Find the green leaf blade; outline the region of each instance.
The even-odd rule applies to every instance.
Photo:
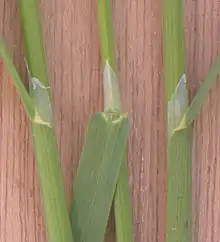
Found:
[[[32,131],[35,148],[36,161],[35,159],[36,165],[37,166],[43,204],[44,215],[46,222],[48,242],[74,242],[74,240],[71,227],[63,181],[62,172],[60,164],[57,141],[53,127],[32,123]],[[30,95],[36,106],[37,111],[40,108],[45,117],[49,120],[51,116],[51,110],[49,106],[49,113],[46,114],[48,106],[50,103],[50,95],[49,90],[46,90],[49,85],[48,81],[46,61],[45,56],[38,8],[38,4],[36,0],[19,0],[19,9],[21,14],[21,18],[24,37],[25,42],[26,56],[28,67],[30,82]],[[41,94],[46,109],[41,109],[43,104],[39,100]],[[37,89],[34,92],[34,85]],[[36,86],[36,82],[39,84]]]
[[[118,112],[122,109],[120,99],[120,94],[118,85],[117,74],[117,67],[115,50],[114,39],[114,31],[113,26],[112,15],[111,0],[97,0],[98,6],[99,31],[100,35],[101,45],[102,60],[104,71],[104,84],[103,82],[104,90],[104,107],[105,111],[112,110]],[[122,161],[122,166],[118,178],[114,200],[114,211],[116,226],[116,232],[117,242],[133,242],[132,216],[132,212],[130,192],[129,182],[129,178],[128,165],[127,163],[126,148],[124,157]]]
[[[167,186],[166,211],[166,242],[192,242],[191,223],[192,206],[191,181],[191,144],[192,138],[188,134],[193,132],[189,129],[183,131],[185,132],[175,132],[175,128],[178,127],[180,121],[188,107],[188,101],[186,85],[182,86],[180,94],[175,101],[171,99],[175,93],[175,89],[177,90],[178,83],[181,77],[186,74],[185,65],[184,32],[184,21],[183,0],[163,0],[163,33],[164,55],[164,62],[165,90],[167,114]],[[172,125],[168,123],[170,116],[174,121]],[[174,101],[169,108],[170,101]],[[179,110],[175,109],[179,106]]]
[[[0,39],[0,55],[3,59],[6,66],[12,77],[14,81],[14,84],[17,90],[18,91],[24,105],[26,111],[30,119],[33,120],[35,119],[35,109],[33,101],[30,97],[23,83],[20,78],[19,74],[18,74],[16,69],[13,64],[9,55],[6,49],[6,47],[2,39]]]
[[[206,100],[209,93],[209,91],[211,87],[216,80],[217,76],[220,72],[220,56],[218,56],[215,61],[213,65],[207,74],[202,85],[201,86],[193,99],[191,104],[188,109],[185,113],[180,123],[179,127],[177,127],[176,131],[184,129],[188,127],[195,119],[199,113],[201,109],[202,106]]]
[[[29,119],[34,123],[45,125],[51,127],[52,123],[52,122],[51,118],[48,118],[48,115],[45,115],[45,112],[42,116],[42,109],[45,109],[45,105],[41,105],[41,107],[39,107],[38,103],[34,102],[33,98],[30,96],[25,87],[14,65],[13,64],[10,56],[2,39],[0,39],[0,55],[3,59],[6,66],[13,79],[15,87],[19,94],[23,104],[26,112]],[[34,79],[30,77],[30,84],[31,82],[32,84]],[[45,100],[45,98],[41,99],[40,98],[41,102]],[[33,90],[33,94],[36,94],[35,90]],[[42,95],[42,90],[41,93]]]
[[[173,94],[179,80],[180,80],[181,76],[185,74],[185,60],[184,37],[184,22],[183,0],[163,0],[163,34],[164,56],[164,71],[165,81],[166,101],[168,102]]]
[[[103,242],[106,228],[111,206],[117,180],[126,144],[127,138],[129,134],[129,124],[127,116],[102,113],[96,113],[91,119],[89,123],[86,139],[78,170],[77,177],[75,182],[71,210],[72,229],[77,242],[89,242],[93,241],[98,242]]]
[[[98,9],[99,29],[100,37],[101,41],[102,57],[102,61],[104,68],[105,66],[107,60],[108,62],[115,74],[117,69],[116,64],[115,48],[114,39],[114,33],[112,21],[112,16],[111,1],[107,0],[97,0],[98,4]]]
[[[132,216],[132,208],[131,204],[130,187],[128,177],[129,179],[129,174],[126,154],[125,154],[122,162],[120,171],[117,182],[115,194],[114,204],[115,214],[117,214],[116,225],[117,238],[117,242],[133,242],[133,237]]]

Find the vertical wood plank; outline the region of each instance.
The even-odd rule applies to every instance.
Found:
[[[165,179],[166,175],[165,156],[165,128],[164,91],[162,53],[162,4],[161,0],[123,0],[119,1],[113,0],[113,15],[115,26],[115,38],[118,64],[120,88],[124,110],[129,112],[132,125],[131,135],[129,141],[129,159],[130,181],[132,192],[135,242],[163,242],[165,227]],[[86,125],[89,118],[93,112],[102,110],[102,99],[100,51],[98,33],[96,5],[95,1],[85,0],[66,1],[56,0],[40,1],[40,5],[48,65],[53,93],[54,113],[66,191],[69,205],[71,197],[73,182],[82,148]],[[46,235],[43,218],[37,175],[34,165],[34,157],[32,147],[32,139],[29,124],[10,76],[1,61],[0,66],[0,206],[0,241],[5,242],[17,241],[46,242]],[[219,167],[219,154],[220,132],[218,126],[220,117],[218,107],[219,84],[215,83],[201,114],[194,125],[194,143],[193,154],[194,206],[195,222],[194,237],[196,242],[215,242],[220,241],[220,214],[219,191],[220,176]],[[191,97],[198,88],[211,63],[220,50],[220,2],[216,0],[207,0],[195,1],[185,0],[185,30],[187,57],[187,66]],[[13,55],[15,63],[24,79],[25,69],[23,58],[23,46],[19,16],[17,6],[17,0],[0,0],[0,33],[5,39]],[[107,242],[115,242],[113,218],[107,236]]]
[[[220,174],[219,170],[220,162],[220,152],[219,139],[220,135],[219,126],[220,117],[219,106],[219,91],[220,93],[219,80],[213,86],[210,92],[210,95],[203,108],[202,111],[194,125],[193,167],[194,193],[194,242],[216,242],[220,241],[220,205],[219,198],[220,192],[219,188],[220,180]],[[191,97],[199,87],[205,75],[218,54],[220,54],[220,2],[215,0],[189,1],[187,0],[185,4],[186,12],[185,18],[186,28],[186,41],[187,55],[188,77],[190,82],[191,92]]]

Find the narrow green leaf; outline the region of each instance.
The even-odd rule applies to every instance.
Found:
[[[51,126],[51,123],[47,121],[49,120],[44,119],[38,111],[33,100],[28,93],[16,69],[13,64],[9,55],[6,49],[6,47],[2,39],[0,39],[0,55],[3,59],[5,64],[6,64],[8,70],[13,78],[14,84],[20,96],[25,109],[28,116],[31,121],[35,123],[42,124],[46,125]]]
[[[192,242],[191,223],[192,215],[191,172],[191,153],[192,131],[190,127],[182,132],[174,132],[173,130],[181,119],[185,111],[188,107],[188,97],[185,83],[183,82],[178,83],[185,74],[185,58],[184,41],[183,0],[163,0],[163,22],[164,56],[164,66],[165,84],[167,108],[167,173],[168,173],[167,180],[166,218],[166,242]]]
[[[46,221],[47,235],[48,242],[74,242],[71,227],[63,181],[62,172],[60,164],[57,141],[53,127],[32,123],[32,131],[35,149],[36,163],[40,184],[41,192],[43,203],[44,216]],[[36,0],[19,0],[19,6],[25,43],[26,57],[27,59],[30,83],[30,94],[32,99],[38,110],[40,110],[40,115],[44,116],[51,123],[52,114],[51,108],[46,62],[40,23],[38,7]]]
[[[133,235],[132,218],[131,199],[130,195],[129,174],[127,162],[127,155],[125,152],[124,155],[119,174],[116,186],[114,205],[116,219],[115,220],[116,222],[117,242],[133,242]]]
[[[184,23],[183,19],[184,13],[183,4],[183,0],[163,0],[163,33],[164,55],[164,69],[165,81],[166,101],[169,101],[181,77],[186,73],[185,68],[185,61],[184,38]]]
[[[99,27],[99,31],[101,42],[102,56],[102,60],[103,66],[104,68],[106,64],[106,60],[108,63],[112,69],[115,74],[117,69],[115,52],[114,37],[114,33],[112,19],[111,1],[109,0],[97,0],[98,6],[98,11]]]
[[[114,35],[112,18],[111,1],[109,0],[97,0],[98,4],[99,34],[100,32],[101,46],[102,60],[104,71],[104,107],[105,111],[110,109],[111,110],[118,112],[122,109],[120,101],[120,94],[117,81],[117,67],[116,59],[114,43]],[[114,208],[116,227],[116,232],[117,242],[133,242],[132,214],[131,199],[130,195],[129,178],[128,166],[127,162],[126,149],[125,149],[121,167],[117,182],[116,190],[114,200]]]
[[[209,71],[203,83],[193,99],[192,103],[191,104],[185,113],[179,125],[176,130],[177,131],[179,131],[186,128],[192,123],[199,113],[200,110],[203,104],[206,100],[209,93],[210,88],[212,84],[216,81],[217,76],[220,72],[220,56],[218,56],[214,64]]]
[[[127,117],[128,116],[111,113],[96,113],[91,119],[89,123],[85,142],[74,186],[73,197],[71,208],[71,214],[72,226],[74,237],[77,242],[103,242],[106,228],[114,194],[117,180],[123,157],[127,139],[129,132],[129,123]]]
[[[188,108],[188,99],[185,75],[181,78],[174,92],[171,96],[171,98],[168,102],[167,117],[167,134],[168,138],[167,157],[168,182],[167,187],[167,232],[166,236],[168,241],[176,241],[180,242],[191,241],[192,229],[191,198],[191,162],[192,129],[191,124],[198,114],[209,93],[210,88],[220,71],[220,57],[217,58],[213,66],[209,71],[204,81],[199,90],[196,94],[190,106]]]

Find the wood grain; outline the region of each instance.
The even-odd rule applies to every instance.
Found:
[[[165,156],[165,115],[162,49],[162,0],[113,0],[113,12],[120,86],[124,110],[129,112],[132,125],[132,130],[129,142],[129,152],[130,184],[132,189],[133,219],[135,238],[135,242],[164,242],[165,220],[165,179],[166,175]],[[76,172],[82,147],[86,125],[89,118],[93,112],[102,110],[102,99],[100,51],[98,33],[96,5],[95,1],[85,0],[64,1],[60,0],[40,0],[40,5],[44,38],[53,96],[54,113],[66,191],[69,205],[71,197],[73,180]],[[11,79],[4,65],[0,62],[0,206],[0,242],[46,242],[46,235],[37,176],[35,168],[30,127],[22,106]],[[218,81],[213,88],[200,116],[194,126],[193,168],[194,212],[194,242],[220,242],[220,237],[220,155],[220,132],[218,125],[220,117],[218,96],[220,89]],[[187,60],[187,69],[191,95],[197,90],[210,65],[220,51],[220,0],[185,0],[185,29]],[[14,57],[14,61],[24,80],[25,74],[23,44],[17,2],[16,0],[0,0],[0,32],[3,36]],[[113,218],[107,236],[107,242],[114,242]]]
[[[216,82],[210,92],[210,95],[200,115],[195,123],[194,128],[193,164],[194,196],[194,240],[200,242],[220,242],[220,202],[219,198],[220,194],[220,172],[219,168],[220,164],[220,136],[219,123],[220,119],[219,104],[219,95],[220,89],[219,82]],[[186,14],[186,39],[188,71],[188,75],[191,85],[191,91],[194,92],[199,86],[204,76],[218,54],[220,54],[220,1],[208,1],[202,0],[200,1],[187,1],[186,6],[187,11]]]

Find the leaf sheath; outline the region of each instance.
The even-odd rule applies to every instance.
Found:
[[[43,199],[44,211],[48,235],[48,241],[53,242],[73,242],[73,239],[67,207],[66,196],[64,190],[61,167],[60,166],[57,142],[53,129],[45,126],[32,123],[32,132],[34,141],[36,161],[41,190],[41,194]],[[36,77],[46,88],[48,85],[48,80],[45,56],[41,31],[41,27],[39,17],[38,8],[36,0],[20,0],[19,2],[24,38],[25,42],[27,62],[29,67],[31,76]],[[31,93],[35,92],[32,88]]]
[[[170,136],[167,135],[167,192],[166,219],[166,242],[189,242],[192,240],[191,229],[191,208],[192,199],[191,188],[191,146],[192,138],[190,134],[192,131],[190,127],[182,132],[174,132],[174,130],[169,131]],[[179,0],[175,1],[171,0],[163,0],[163,22],[164,56],[164,69],[166,94],[167,110],[168,111],[167,116],[171,120],[175,121],[176,110],[172,110],[168,109],[168,104],[175,90],[180,79],[185,73],[184,35],[183,18],[183,1]],[[184,98],[184,102],[188,103],[188,97]],[[171,127],[170,126],[167,119],[167,127]],[[184,112],[179,115],[183,116]]]
[[[116,232],[117,242],[132,242],[133,240],[132,215],[131,200],[129,182],[129,177],[126,150],[128,149],[125,149],[124,155],[116,187],[115,195],[114,200],[114,211],[116,226]],[[99,30],[101,42],[101,48],[103,67],[104,71],[106,69],[106,65],[109,64],[115,75],[116,80],[113,80],[112,85],[118,85],[117,80],[117,68],[114,41],[114,34],[112,18],[111,1],[109,0],[98,0],[98,10],[99,26]],[[105,101],[110,94],[114,98],[114,102],[105,103],[104,109],[108,111],[109,107],[112,109],[112,103],[114,104],[113,111],[119,112],[121,108],[119,87],[108,90],[109,93],[105,92]],[[105,82],[104,85],[105,88]]]

